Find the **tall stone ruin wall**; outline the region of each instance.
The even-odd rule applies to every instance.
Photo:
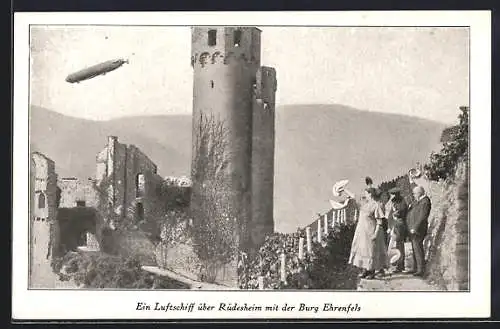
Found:
[[[31,213],[29,219],[29,248],[30,252],[29,259],[29,288],[57,288],[61,283],[52,270],[52,262],[53,258],[59,256],[60,232],[59,226],[56,220],[58,209],[59,197],[57,185],[57,175],[55,169],[55,162],[39,152],[33,152],[30,170],[30,191],[32,198],[30,207]]]
[[[430,279],[448,290],[469,290],[469,170],[467,161],[461,161],[453,178],[451,181],[429,182],[427,191],[432,203],[431,213],[429,217],[429,234],[424,242],[427,261],[427,271]]]

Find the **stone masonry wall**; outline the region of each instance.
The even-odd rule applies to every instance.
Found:
[[[55,171],[55,163],[51,159],[40,153],[36,152],[32,154],[32,171],[34,168],[34,172],[29,176],[35,180],[31,183],[34,196],[33,212],[30,218],[30,248],[29,269],[30,267],[29,284],[30,288],[51,288],[55,287],[57,279],[51,268],[51,262],[54,256],[57,256],[57,252],[59,243],[59,230],[56,219],[58,204],[57,175]]]
[[[259,247],[264,241],[266,235],[274,231],[274,216],[273,212],[274,192],[274,165],[275,143],[275,95],[277,84],[276,77],[276,73],[273,68],[261,67],[257,73],[256,84],[253,106],[252,147],[252,222],[250,226],[251,232],[252,246]]]
[[[59,207],[67,208],[76,207],[77,205],[77,201],[84,201],[86,207],[90,207],[97,208],[99,203],[99,197],[97,192],[94,187],[91,178],[86,181],[82,181],[76,178],[62,178],[58,180],[58,185],[61,190],[61,199]]]
[[[430,280],[449,290],[469,290],[469,210],[468,206],[469,200],[468,188],[469,184],[469,177],[468,164],[464,161],[459,164],[456,174],[451,181],[431,182],[428,186],[428,194],[432,202],[432,207],[429,219],[429,232],[425,242],[428,276]]]

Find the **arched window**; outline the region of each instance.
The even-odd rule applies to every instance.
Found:
[[[42,192],[40,192],[38,196],[38,208],[40,209],[44,209],[46,206],[46,198],[44,193]]]
[[[139,173],[136,177],[136,197],[143,197],[145,194],[145,178],[143,174]]]
[[[217,31],[215,30],[209,30],[208,33],[208,45],[210,46],[214,46],[216,45],[216,41]]]
[[[136,204],[136,221],[139,222],[143,221],[144,219],[144,208],[142,203],[140,202]]]

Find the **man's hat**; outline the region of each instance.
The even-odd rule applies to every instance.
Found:
[[[388,192],[391,194],[396,194],[401,193],[401,189],[398,187],[393,187],[395,188],[391,188]]]

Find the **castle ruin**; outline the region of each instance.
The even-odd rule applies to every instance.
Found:
[[[157,167],[155,163],[134,145],[121,144],[116,136],[109,136],[107,145],[97,156],[96,163],[96,179],[95,184],[100,192],[100,204],[107,213],[114,214],[114,218],[109,219],[113,221],[123,221],[126,217],[133,218],[138,224],[147,218],[164,215],[164,201],[161,195],[161,185],[164,179],[157,174]]]
[[[265,235],[274,231],[273,211],[275,95],[277,86],[276,73],[273,68],[260,66],[260,30],[254,27],[193,27],[192,32],[192,65],[194,72],[193,99],[193,153],[192,166],[196,165],[196,139],[202,117],[212,117],[222,123],[227,131],[226,139],[228,166],[223,169],[225,180],[230,188],[230,200],[241,227],[237,229],[239,251],[255,251],[264,241]],[[82,180],[73,177],[57,178],[54,161],[39,153],[33,153],[31,161],[30,246],[30,287],[49,287],[42,282],[37,282],[37,278],[53,277],[51,262],[57,251],[74,250],[78,246],[90,246],[92,250],[99,250],[102,239],[99,228],[106,227],[113,229],[125,221],[139,226],[148,224],[148,219],[158,219],[177,206],[179,199],[188,199],[179,206],[184,207],[197,202],[195,198],[189,199],[191,185],[172,189],[168,180],[158,175],[156,164],[136,146],[120,143],[117,136],[109,136],[106,145],[96,156],[96,177]],[[182,257],[196,258],[191,246],[180,246],[169,251],[179,259],[168,259],[170,266],[186,267]],[[222,269],[221,281],[235,283],[236,265],[232,263]],[[193,184],[205,184],[202,180],[192,177]],[[76,222],[80,228],[68,233]]]

